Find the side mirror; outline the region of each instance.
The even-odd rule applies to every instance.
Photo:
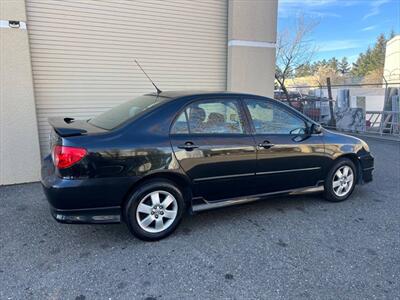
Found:
[[[314,124],[316,123],[312,124],[311,129],[311,134],[321,134],[322,132],[322,126],[319,124]]]

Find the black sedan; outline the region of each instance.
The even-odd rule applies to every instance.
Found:
[[[374,162],[367,144],[360,139],[326,130],[297,111],[278,101],[255,95],[224,92],[163,92],[159,94],[147,94],[122,104],[90,120],[75,120],[71,118],[53,118],[49,120],[53,128],[50,140],[51,154],[44,159],[42,170],[42,185],[51,206],[51,213],[57,221],[67,223],[102,223],[125,222],[134,235],[145,240],[158,240],[172,233],[178,225],[185,211],[190,213],[262,199],[271,195],[323,191],[326,200],[337,202],[348,198],[357,184],[371,181]]]

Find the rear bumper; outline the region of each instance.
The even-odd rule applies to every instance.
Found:
[[[372,181],[373,179],[374,162],[374,158],[372,155],[368,154],[360,157],[359,156],[361,168],[361,183],[367,183]]]
[[[42,170],[42,177],[41,181],[44,192],[49,203],[52,215],[57,221],[65,223],[115,223],[120,221],[121,211],[121,207],[125,198],[129,192],[131,185],[137,181],[137,177],[108,178],[64,179],[55,174],[53,165],[51,159],[47,158],[43,161]]]
[[[121,206],[128,192],[132,181],[120,179],[85,179],[81,180],[73,179],[65,179],[52,175],[41,179],[42,186],[47,199],[52,207],[62,210],[70,210],[96,208],[103,208]]]
[[[90,208],[86,209],[66,210],[59,209],[52,207],[50,208],[52,216],[55,220],[61,223],[94,224],[116,223],[120,223],[121,219],[121,208],[119,207]]]

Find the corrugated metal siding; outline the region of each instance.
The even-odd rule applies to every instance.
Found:
[[[136,57],[146,71],[162,90],[193,89],[226,89],[227,0],[194,1],[184,0],[170,0],[166,1],[148,0],[133,1],[123,0],[114,1],[76,0],[59,1],[53,0],[26,0],[36,103],[42,156],[48,152],[48,137],[50,130],[47,121],[48,116],[66,116],[78,118],[89,118],[109,108],[143,93],[152,92],[153,88],[133,62]]]

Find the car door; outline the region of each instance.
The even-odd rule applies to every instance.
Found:
[[[319,181],[323,179],[324,147],[322,136],[314,134],[309,134],[309,126],[306,119],[292,109],[277,101],[264,98],[248,98],[244,100],[244,106],[251,124],[257,146],[256,184],[258,193],[267,193],[294,189],[304,187],[315,186]]]
[[[213,201],[235,197],[249,195],[254,193],[254,180],[256,168],[256,151],[255,142],[251,134],[239,99],[222,97],[210,99],[196,100],[185,107],[171,127],[170,137],[174,153],[181,167],[192,181],[194,187],[193,191],[194,197],[201,197],[208,201]]]

